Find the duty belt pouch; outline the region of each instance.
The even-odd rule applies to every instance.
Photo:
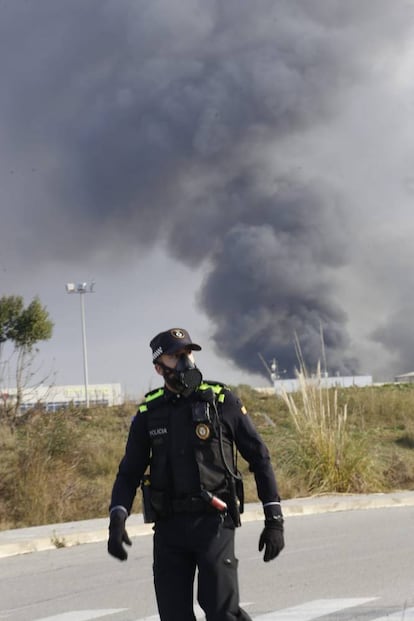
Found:
[[[150,480],[150,476],[146,474],[143,477],[141,483],[142,500],[143,514],[144,523],[151,523],[155,522],[156,518],[156,514],[153,508],[151,500],[152,493],[151,489]]]
[[[228,481],[228,486],[229,496],[227,504],[228,506],[228,513],[232,520],[235,527],[241,526],[240,515],[240,502],[236,492],[236,482],[233,476],[229,476]]]
[[[170,516],[172,512],[171,502],[169,497],[165,491],[162,491],[151,488],[151,492],[150,499],[151,507],[154,515],[154,519],[166,518]]]
[[[241,515],[244,511],[244,487],[240,472],[236,472],[240,478],[235,479],[235,489],[237,498],[239,502],[239,512]]]

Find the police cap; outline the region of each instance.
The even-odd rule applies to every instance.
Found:
[[[192,340],[189,334],[185,329],[179,328],[173,328],[158,334],[151,340],[150,345],[152,352],[152,358],[154,363],[163,354],[172,354],[183,348],[200,351],[201,347],[197,344],[192,342]]]

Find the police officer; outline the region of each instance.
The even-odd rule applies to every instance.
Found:
[[[252,620],[240,606],[234,540],[235,527],[240,525],[239,514],[242,510],[242,486],[235,459],[236,450],[240,452],[254,474],[258,495],[263,504],[265,526],[259,538],[259,551],[264,550],[264,562],[274,559],[284,547],[283,519],[277,486],[268,451],[239,399],[225,385],[204,381],[195,363],[193,351],[201,349],[184,329],[175,328],[159,333],[150,342],[155,369],[164,379],[164,387],[147,394],[131,425],[125,451],[114,484],[111,497],[108,552],[120,560],[127,560],[127,552],[123,544],[131,545],[125,526],[139,485],[144,480],[144,513],[147,521],[154,521],[154,556],[153,569],[156,598],[161,621],[195,621],[193,606],[193,588],[196,569],[198,573],[198,601],[208,621]]]

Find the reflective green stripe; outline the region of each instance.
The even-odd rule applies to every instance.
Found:
[[[220,394],[223,389],[223,386],[219,384],[213,385],[214,384],[209,384],[204,382],[200,385],[199,390],[203,390],[212,389],[216,394]],[[224,394],[223,397],[224,399]]]
[[[223,403],[225,399],[225,394],[222,392],[224,387],[222,384],[210,384],[204,381],[200,386],[198,390],[203,391],[210,389],[212,389],[215,394],[218,395],[218,402]],[[147,403],[150,403],[156,399],[161,398],[164,394],[164,388],[160,388],[160,389],[148,394],[145,399],[145,403],[139,406],[138,411],[142,413],[148,411]]]
[[[145,402],[138,407],[138,411],[142,413],[148,411],[148,407],[147,404],[160,397],[164,394],[164,388],[159,388],[159,389],[146,395],[145,400]]]
[[[157,398],[158,398],[164,394],[164,388],[161,388],[156,391],[155,392],[148,395],[145,400],[147,402],[149,402]]]

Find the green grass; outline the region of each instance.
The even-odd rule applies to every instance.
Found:
[[[414,489],[414,385],[386,386],[309,392],[309,386],[287,398],[259,393],[245,385],[236,388],[269,449],[283,499],[321,493],[357,493]],[[135,412],[135,405],[127,405],[110,408],[71,409],[56,413],[32,412],[12,431],[4,424],[0,426],[0,529],[93,518],[106,516],[113,482],[123,451],[131,419]],[[257,501],[254,479],[241,457],[238,464],[244,475],[246,502]],[[133,511],[141,511],[140,496],[138,492]]]

